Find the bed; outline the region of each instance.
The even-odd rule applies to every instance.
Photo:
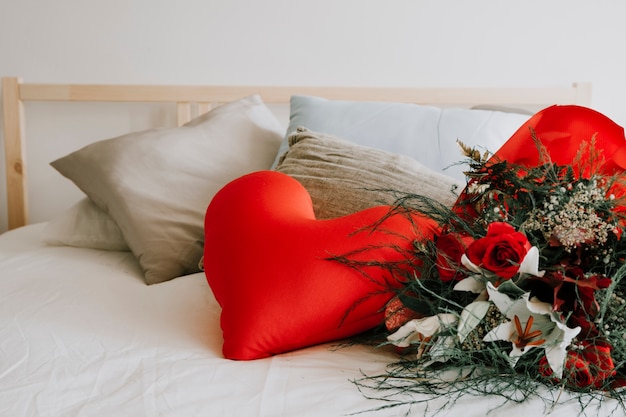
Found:
[[[422,398],[423,403],[393,407],[393,399],[378,397],[375,391],[361,391],[354,383],[365,375],[382,374],[396,353],[361,344],[344,344],[340,334],[329,340],[307,339],[300,345],[265,348],[262,354],[225,347],[220,320],[222,309],[207,282],[206,254],[203,250],[205,212],[214,195],[230,182],[254,172],[280,171],[301,180],[312,196],[316,216],[332,219],[381,204],[382,194],[346,197],[346,190],[400,187],[415,166],[404,157],[386,161],[400,169],[391,183],[368,183],[367,187],[350,184],[354,172],[315,175],[299,171],[306,157],[290,154],[291,148],[313,136],[332,148],[324,150],[366,160],[376,182],[390,170],[389,165],[376,168],[377,160],[404,153],[420,160],[417,176],[447,203],[455,198],[449,193],[463,186],[462,168],[455,167],[455,139],[494,150],[535,110],[555,103],[589,105],[591,88],[587,83],[547,88],[392,88],[165,86],[30,84],[13,77],[2,79],[9,230],[0,236],[0,416],[268,416],[425,415],[443,408],[442,415],[528,415],[570,416],[578,413],[578,404],[564,393],[553,409],[541,401],[518,404],[487,396],[462,398],[449,410],[446,397]],[[178,127],[134,132],[49,162],[88,195],[58,217],[29,225],[24,103],[32,101],[173,102]],[[264,106],[269,103],[289,106],[290,119],[286,128]],[[235,262],[244,264],[251,258],[243,252]],[[350,164],[342,159],[339,168]]]

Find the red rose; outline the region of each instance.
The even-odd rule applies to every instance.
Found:
[[[564,377],[571,386],[576,386],[582,388],[590,387],[593,384],[594,380],[591,370],[587,362],[581,352],[575,351],[570,351],[567,356],[564,371]]]
[[[601,388],[605,385],[605,381],[616,374],[615,367],[611,355],[611,348],[609,344],[589,343],[583,342],[583,350],[580,352],[586,361],[593,376],[593,385],[597,388]]]
[[[575,386],[581,388],[586,388],[592,386],[597,389],[603,388],[606,384],[606,380],[616,374],[615,368],[612,359],[610,346],[583,342],[583,349],[568,352],[564,367],[563,376],[567,383],[571,386]],[[539,361],[539,372],[544,376],[551,377],[553,374],[545,356]]]
[[[475,241],[467,248],[466,255],[472,263],[484,269],[492,272],[504,279],[510,279],[518,272],[519,266],[523,260],[531,246],[526,236],[522,233],[515,230],[512,226],[507,223],[501,222],[494,222],[489,225],[486,236]]]
[[[453,280],[459,280],[467,276],[459,267],[461,264],[461,256],[465,253],[466,249],[474,240],[471,236],[456,234],[443,234],[436,237],[435,243],[437,251],[436,267],[438,271],[440,280],[446,282]]]

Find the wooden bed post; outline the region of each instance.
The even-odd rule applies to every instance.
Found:
[[[14,77],[4,77],[2,81],[3,111],[5,150],[7,197],[8,201],[8,230],[23,226],[28,223],[26,183],[25,139],[24,134],[24,113],[23,104],[20,97],[20,89],[21,79]]]

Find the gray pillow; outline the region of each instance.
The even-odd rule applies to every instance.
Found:
[[[397,197],[407,193],[422,195],[436,200],[449,207],[453,205],[464,184],[444,174],[433,171],[409,157],[358,145],[326,134],[313,132],[301,127],[289,136],[289,148],[279,161],[276,170],[289,175],[298,180],[310,193],[316,218],[321,220],[339,217],[357,212],[373,206],[393,204]]]
[[[60,246],[70,246],[117,251],[128,251],[129,249],[118,226],[107,214],[94,204],[89,198],[85,197],[58,217],[46,223],[42,238],[46,244]]]
[[[206,209],[214,194],[228,182],[242,175],[270,168],[284,133],[279,122],[257,95],[223,105],[179,128],[156,129],[127,135],[94,143],[55,161],[51,165],[78,186],[99,208],[108,213],[119,227],[127,244],[140,263],[148,284],[163,282],[179,276],[199,271],[198,263],[203,253],[203,226]]]

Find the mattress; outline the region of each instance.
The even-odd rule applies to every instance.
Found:
[[[115,252],[66,247],[47,246],[39,242],[40,224],[15,230],[0,236],[0,367],[0,416],[230,416],[289,416],[344,415],[371,407],[348,380],[359,376],[360,370],[373,371],[384,367],[386,356],[362,347],[337,350],[325,345],[264,360],[239,362],[222,359],[219,309],[203,274],[193,274],[161,285],[147,286],[133,256],[128,252]]]
[[[118,416],[329,416],[368,415],[374,416],[423,415],[451,406],[440,414],[469,416],[502,415],[512,416],[541,415],[551,410],[543,400],[518,404],[488,397],[467,397],[449,405],[446,398],[405,397],[419,402],[415,405],[385,408],[393,403],[382,399],[376,390],[361,392],[353,381],[368,375],[381,374],[396,357],[393,353],[368,346],[330,343],[253,361],[235,361],[224,359],[221,353],[222,338],[219,322],[220,309],[202,273],[193,274],[157,285],[146,285],[136,260],[130,253],[47,245],[40,240],[44,225],[40,223],[0,234],[0,416]],[[563,395],[551,416],[569,416],[578,414],[578,403]],[[590,416],[600,411],[590,406]]]

